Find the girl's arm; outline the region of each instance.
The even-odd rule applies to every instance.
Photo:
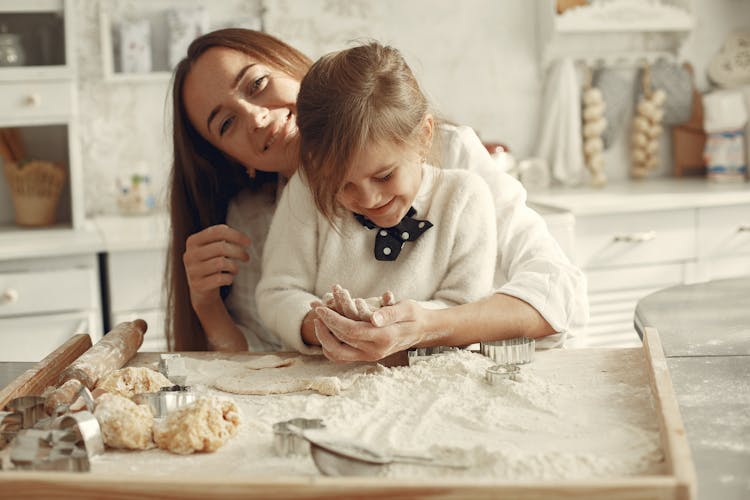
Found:
[[[445,345],[460,346],[479,342],[524,336],[541,338],[555,331],[534,307],[513,296],[497,293],[480,300],[444,309],[431,310],[423,308],[413,301],[409,300],[376,311],[372,322],[380,326],[365,322],[351,320],[340,315],[328,308],[320,307],[315,310],[319,319],[315,320],[316,335],[321,344],[324,354],[330,359],[340,361],[377,361],[391,354],[413,347],[428,347]]]

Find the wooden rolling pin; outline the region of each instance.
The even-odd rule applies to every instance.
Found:
[[[147,325],[143,319],[137,319],[131,322],[124,322],[117,325],[92,347],[72,363],[62,372],[58,381],[58,386],[72,379],[78,380],[86,387],[92,391],[100,378],[109,373],[124,366],[136,353],[138,349],[142,344]]]

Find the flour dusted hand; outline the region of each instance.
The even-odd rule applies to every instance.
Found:
[[[326,293],[321,303],[345,317],[358,321],[371,321],[373,312],[381,307],[388,306],[395,304],[395,299],[394,294],[390,291],[386,291],[381,297],[357,298],[352,298],[350,292],[337,283],[332,288],[332,292]],[[312,306],[316,307],[319,303],[313,303]]]

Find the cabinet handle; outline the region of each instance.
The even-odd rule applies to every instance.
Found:
[[[27,106],[32,107],[36,107],[40,105],[41,103],[41,96],[38,94],[29,94],[26,98],[25,102]]]
[[[11,304],[17,302],[19,295],[17,290],[10,288],[4,291],[0,299],[0,303],[5,304]]]
[[[750,232],[750,225],[740,225],[736,231],[741,233],[744,232]]]
[[[656,231],[651,230],[651,231],[631,233],[615,235],[613,238],[614,242],[619,242],[638,243],[650,241],[656,238]]]

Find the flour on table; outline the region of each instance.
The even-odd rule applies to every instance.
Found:
[[[138,405],[128,398],[115,394],[105,393],[97,398],[94,414],[100,426],[104,444],[112,448],[120,448],[134,450],[142,450],[152,448],[154,444],[152,438],[152,430],[154,422],[154,418],[148,406]]]
[[[182,408],[171,414],[165,419],[155,424],[153,434],[157,447],[179,454],[189,454],[195,452],[213,452],[219,448],[236,433],[241,421],[240,412],[234,402],[215,398],[202,398],[187,406]]]
[[[313,391],[259,395],[231,395],[233,401],[246,418],[233,438],[214,453],[194,455],[185,460],[177,460],[166,450],[154,449],[136,453],[112,450],[91,460],[93,473],[134,473],[144,476],[170,477],[194,472],[223,479],[288,477],[311,478],[321,475],[310,457],[279,457],[274,450],[273,423],[298,418],[323,419],[327,431],[342,439],[351,440],[388,453],[428,455],[445,462],[469,465],[466,470],[401,464],[393,464],[383,473],[387,477],[427,483],[453,478],[483,484],[499,481],[551,481],[646,476],[665,473],[656,411],[650,389],[643,351],[629,348],[537,351],[534,362],[521,367],[520,380],[491,385],[486,382],[483,371],[494,363],[482,355],[461,350],[427,358],[408,367],[385,368],[374,364],[349,365],[328,363],[322,358],[299,356],[298,362],[288,367],[258,370],[266,373],[299,371],[295,376],[306,380],[337,379],[343,383],[339,393],[329,396]],[[218,378],[250,372],[238,361],[202,360],[193,358],[188,365],[188,382],[200,397],[228,396],[212,387]]]
[[[98,381],[96,388],[115,394],[130,398],[136,394],[143,393],[151,393],[158,392],[160,388],[173,385],[171,381],[162,374],[149,368],[141,367],[128,367],[113,371]]]
[[[324,395],[336,395],[349,387],[362,375],[384,370],[380,365],[341,365],[333,364],[321,357],[299,357],[294,363],[276,368],[256,369],[243,363],[243,367],[229,374],[220,376],[212,383],[213,387],[222,391],[236,394],[257,395],[284,394],[311,390]]]

